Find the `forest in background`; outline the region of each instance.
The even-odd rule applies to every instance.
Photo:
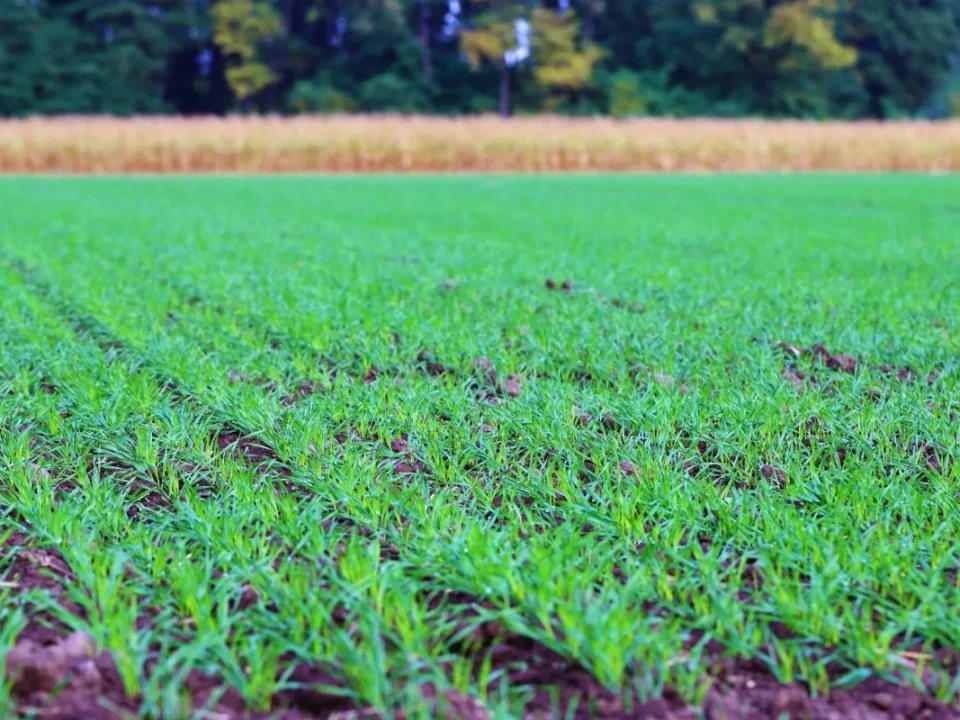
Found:
[[[509,114],[552,113],[578,115],[840,118],[960,118],[960,0],[0,0],[0,116],[75,114],[141,115],[146,114],[312,113]]]

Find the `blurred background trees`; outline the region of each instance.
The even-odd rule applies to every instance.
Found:
[[[109,113],[113,114],[266,112],[287,113],[382,112],[458,114],[475,112],[701,116],[754,116],[828,118],[946,117],[960,113],[960,0],[0,0],[0,116],[60,113]]]

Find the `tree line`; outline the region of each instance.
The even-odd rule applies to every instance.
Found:
[[[960,116],[960,0],[0,0],[0,116],[73,113],[154,114],[393,112],[455,114],[488,112],[641,115],[881,118]]]

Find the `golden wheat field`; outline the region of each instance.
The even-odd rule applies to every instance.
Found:
[[[478,117],[457,119],[383,116],[329,116],[325,117],[145,118],[124,119],[92,117],[0,121],[0,173],[173,173],[504,172],[635,171],[660,172],[765,171],[900,171],[943,172],[960,171],[960,122],[824,123],[793,121],[644,119],[640,120]]]

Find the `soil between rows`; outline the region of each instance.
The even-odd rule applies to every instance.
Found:
[[[849,689],[834,689],[827,696],[813,697],[801,683],[780,684],[760,660],[725,656],[717,643],[707,643],[708,666],[714,681],[700,708],[684,702],[674,689],[667,688],[660,699],[642,701],[634,693],[614,694],[600,684],[590,673],[529,637],[507,632],[489,620],[475,625],[463,644],[490,656],[493,669],[504,672],[511,685],[529,689],[524,717],[555,717],[558,711],[576,718],[661,718],[665,720],[776,718],[810,718],[830,720],[948,720],[960,717],[960,712],[910,687],[873,676]],[[128,693],[113,658],[84,633],[72,632],[51,616],[26,603],[27,621],[8,656],[6,676],[18,714],[49,718],[91,718],[95,720],[135,716],[141,709],[141,697]],[[379,716],[372,709],[357,707],[351,700],[326,689],[339,683],[323,669],[294,662],[293,658],[284,670],[295,688],[275,694],[270,711],[253,712],[238,693],[219,679],[193,670],[184,681],[194,709],[223,720],[247,718],[355,718]],[[80,607],[59,598],[63,588],[58,578],[70,579],[70,569],[56,550],[34,546],[24,534],[12,533],[3,544],[3,578],[14,602],[35,592],[47,593],[71,613],[83,616]],[[427,685],[420,690],[439,716],[469,720],[491,717],[489,711],[476,699],[449,692],[438,700],[435,689]],[[459,593],[453,606],[467,622],[481,603]],[[241,613],[247,603],[240,602],[234,610]]]

